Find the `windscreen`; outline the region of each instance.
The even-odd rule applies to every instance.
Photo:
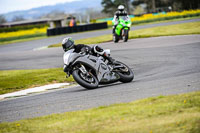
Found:
[[[126,16],[120,16],[119,18],[123,19],[124,21],[128,21],[130,19]]]

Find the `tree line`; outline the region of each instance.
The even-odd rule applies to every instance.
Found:
[[[136,9],[137,6],[141,6],[142,5],[145,9],[147,13],[157,12],[162,11],[178,11],[194,9],[200,9],[200,0],[102,0],[101,4],[103,7],[103,8],[102,12],[110,14],[112,14],[112,16],[117,9],[118,5],[122,5],[121,4],[125,6],[128,13],[131,14],[134,9]]]
[[[119,5],[123,5],[125,6],[128,13],[129,14],[134,14],[135,11],[139,9],[138,14],[142,12],[148,13],[164,11],[178,11],[194,9],[200,9],[200,0],[102,0],[101,3],[102,7],[103,7],[101,15],[99,15],[100,13],[101,12],[94,9],[85,11],[87,15],[88,13],[92,20],[93,19],[97,19],[97,17],[104,17],[113,16]],[[59,16],[65,14],[63,13],[52,12],[42,17]],[[12,21],[20,21],[25,19],[21,16],[15,16]],[[0,15],[0,24],[7,22],[7,21],[3,15]],[[74,15],[80,17],[80,14],[76,15]]]

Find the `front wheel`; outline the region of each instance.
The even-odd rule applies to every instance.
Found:
[[[125,29],[124,32],[123,41],[125,42],[129,41],[128,40],[129,33],[128,35],[129,30]]]
[[[82,73],[79,69],[75,69],[72,73],[74,80],[80,85],[88,89],[93,89],[97,88],[99,83],[97,79],[92,73],[88,73],[86,74]]]
[[[113,41],[116,43],[118,43],[119,39],[119,36],[117,34],[113,34]]]
[[[132,70],[125,64],[121,62],[117,61],[115,64],[117,65],[115,65],[117,68],[117,71],[116,72],[120,77],[119,81],[124,83],[131,82],[134,78],[134,74]],[[116,66],[121,66],[119,67]]]

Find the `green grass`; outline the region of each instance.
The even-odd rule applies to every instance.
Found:
[[[0,38],[0,45],[4,45],[12,43],[22,42],[27,41],[36,40],[40,39],[47,38],[46,34],[42,33],[40,34],[35,34],[22,36],[16,37],[4,38]]]
[[[193,22],[189,23],[179,24],[167,26],[163,26],[146,29],[142,29],[133,31],[130,32],[130,36],[128,36],[132,39],[133,38],[141,38],[148,37],[165,36],[181,35],[196,34],[200,34],[200,21],[196,22]]]
[[[165,36],[183,35],[196,34],[200,34],[200,23],[199,21],[197,22],[193,22],[189,23],[179,24],[167,26],[162,26],[151,28],[136,30],[130,31],[129,34],[129,39],[142,38],[150,37]],[[113,35],[109,34],[107,35],[106,35],[95,37],[83,39],[75,40],[76,45],[77,44],[81,43],[86,44],[95,44],[112,41],[112,36]],[[49,48],[54,47],[59,47],[61,46],[60,42],[59,44],[54,44],[49,46]]]
[[[67,79],[65,78],[66,74],[64,73],[62,68],[54,68],[50,69],[46,69],[28,70],[12,70],[0,71],[0,94],[3,94],[21,90],[29,88],[48,84],[52,83],[71,82],[73,81],[73,78],[71,77]]]
[[[63,114],[56,114],[35,118],[18,121],[14,122],[0,123],[0,133],[45,133],[58,133],[62,132],[71,133],[199,133],[200,129],[200,91],[186,94],[175,95],[171,96],[161,96],[149,98],[128,103],[114,104],[115,105],[106,106],[80,111],[61,113]]]
[[[171,19],[162,20],[158,20],[150,22],[145,22],[137,23],[139,22],[135,23],[132,23],[132,25],[141,25],[152,24],[163,23],[170,22],[181,21],[193,19],[199,19],[200,17],[200,16],[198,16],[196,17],[181,18]]]

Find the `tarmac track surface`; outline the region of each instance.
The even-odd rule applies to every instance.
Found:
[[[91,90],[87,90],[79,86],[50,91],[43,93],[17,98],[0,101],[0,118],[1,122],[6,121],[14,121],[22,119],[35,117],[52,114],[53,113],[60,113],[70,111],[81,110],[96,107],[108,105],[116,103],[127,102],[148,97],[162,95],[166,95],[183,93],[200,90],[200,35],[183,35],[185,36],[161,37],[137,39],[130,40],[126,43],[121,42],[117,44],[111,43],[113,42],[101,44],[102,48],[111,48],[111,55],[117,60],[124,62],[134,70],[135,78],[132,82],[124,84],[119,82],[105,86],[101,86],[97,89]],[[42,50],[41,55],[33,52],[39,52],[36,51],[29,52],[24,60],[19,60],[21,64],[27,62],[27,60],[33,56],[30,55],[36,55],[29,65],[33,65],[37,62],[42,61],[38,65],[54,61],[51,65],[55,63],[62,67],[62,61],[59,60],[62,58],[62,50],[59,48],[54,48],[50,50]],[[44,59],[49,61],[43,63]],[[43,60],[40,58],[44,57]]]

